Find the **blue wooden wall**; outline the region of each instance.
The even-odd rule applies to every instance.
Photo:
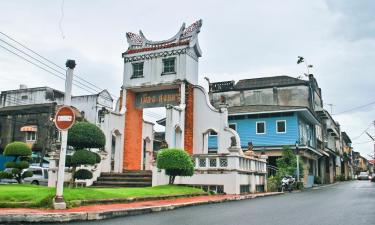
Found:
[[[275,117],[261,118],[257,118],[234,120],[230,120],[229,123],[235,123],[237,127],[237,131],[239,134],[241,141],[241,145],[243,148],[247,148],[249,140],[250,142],[251,140],[254,146],[272,146],[291,145],[295,145],[295,143],[298,139],[298,119],[296,114],[289,116]],[[276,120],[286,120],[286,133],[276,133]],[[266,124],[266,134],[256,134],[256,122],[262,122],[263,120]]]

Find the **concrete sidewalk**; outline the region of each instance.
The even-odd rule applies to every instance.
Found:
[[[4,208],[0,209],[0,223],[31,222],[58,222],[77,221],[98,220],[124,216],[144,214],[147,213],[171,210],[178,208],[197,205],[230,201],[234,201],[283,194],[278,192],[274,192],[272,193],[263,193],[244,195],[224,195],[202,196],[183,198],[149,201],[136,202],[119,204],[92,205],[88,206],[80,206],[80,207],[63,210],[43,209],[15,208]]]

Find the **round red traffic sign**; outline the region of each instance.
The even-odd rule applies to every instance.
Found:
[[[62,106],[57,112],[55,116],[55,125],[57,129],[62,130],[68,130],[74,124],[75,120],[75,115],[74,111],[71,107],[67,106]]]

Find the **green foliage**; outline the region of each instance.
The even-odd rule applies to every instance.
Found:
[[[77,122],[69,129],[68,138],[68,144],[76,149],[91,148],[103,148],[105,145],[105,136],[101,129],[95,125],[88,122]]]
[[[94,152],[91,153],[94,154],[95,158],[95,160],[96,164],[101,162],[101,157],[98,153]]]
[[[12,179],[13,177],[14,176],[10,173],[4,171],[0,171],[0,179]]]
[[[79,180],[91,179],[93,176],[92,172],[86,169],[81,169],[77,171],[76,171],[74,175],[74,179],[81,179]]]
[[[345,175],[341,174],[341,175],[336,176],[336,180],[341,181],[345,181]]]
[[[282,177],[286,175],[296,175],[297,162],[297,158],[293,151],[288,146],[284,146],[283,148],[282,157],[278,159],[277,159],[276,163],[278,168],[277,175],[278,177]],[[300,158],[299,163],[299,170],[300,178],[302,178],[304,173],[304,165],[302,160]]]
[[[4,164],[6,168],[10,168],[11,170],[6,172],[2,172],[2,176],[4,176],[10,179],[16,179],[18,183],[22,183],[22,178],[23,180],[24,176],[27,176],[28,174],[23,175],[22,171],[27,168],[29,167],[29,163],[24,160],[28,160],[31,156],[32,152],[30,148],[26,143],[22,142],[12,142],[7,145],[5,149],[3,154],[7,156],[13,156],[15,160],[8,162]],[[21,161],[17,161],[20,157]],[[32,177],[32,172],[31,175]]]
[[[295,188],[293,189],[302,190],[304,189],[304,185],[302,181],[298,182],[295,182]]]
[[[31,171],[26,171],[22,174],[22,178],[32,177],[33,176],[33,172]]]
[[[12,161],[8,161],[10,162],[7,162],[4,164],[5,168],[15,168],[16,166],[16,162]]]
[[[318,176],[314,176],[314,184],[321,184],[322,182],[320,177]]]
[[[199,189],[184,186],[170,185],[163,185],[161,186],[134,188],[96,188],[92,187],[88,188],[64,188],[64,199],[70,208],[76,200],[81,200],[110,199],[146,197],[161,196],[166,196],[188,194],[203,193],[203,191]],[[17,185],[7,184],[5,185],[0,185],[0,212],[2,208],[16,207],[23,208],[34,208],[32,207],[43,208],[52,207],[52,201],[55,195],[55,188],[33,185]]]
[[[8,156],[13,156],[17,158],[21,156],[27,157],[31,156],[32,152],[30,148],[26,143],[22,142],[11,142],[13,143],[9,143],[5,148],[3,155]]]
[[[163,149],[158,153],[157,158],[157,167],[160,169],[165,169],[166,173],[166,174],[170,176],[169,183],[173,184],[176,176],[192,176],[194,172],[194,168],[192,160],[188,154],[182,149],[178,149],[173,148],[169,149]]]
[[[72,156],[71,161],[71,165],[75,166],[86,165],[93,165],[96,163],[96,159],[95,155],[91,152],[85,149],[79,149],[81,150],[77,150]]]
[[[277,192],[278,190],[279,185],[280,187],[280,181],[277,176],[272,176],[267,178],[267,188],[269,192]]]
[[[66,155],[65,163],[65,167],[72,167],[72,156],[70,155]]]

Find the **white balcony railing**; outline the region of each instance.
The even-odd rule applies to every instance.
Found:
[[[266,173],[266,159],[262,158],[257,158],[245,156],[227,155],[219,155],[203,154],[201,155],[194,155],[195,169],[200,171],[215,170],[219,170],[224,171],[222,170],[233,171],[259,173]]]

